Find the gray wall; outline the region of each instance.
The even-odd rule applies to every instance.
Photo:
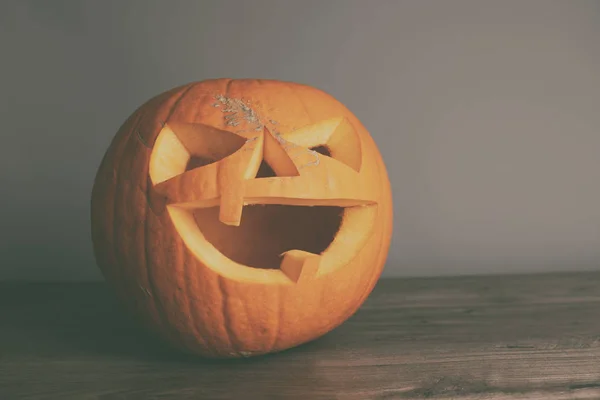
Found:
[[[89,238],[89,196],[96,168],[116,129],[135,108],[152,95],[186,82],[216,77],[254,77],[293,80],[325,89],[348,105],[372,132],[388,164],[396,202],[395,229],[387,276],[525,272],[600,268],[600,1],[507,0],[499,1],[306,0],[174,1],[4,1],[0,2],[0,106],[2,133],[0,180],[1,186],[0,279],[98,279]]]

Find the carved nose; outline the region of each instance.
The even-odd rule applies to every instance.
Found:
[[[268,167],[276,177],[293,176],[299,176],[299,171],[285,146],[285,142],[280,139],[265,128],[260,136],[247,140],[245,145],[240,150],[221,162],[218,169],[218,182],[221,197],[219,218],[221,222],[228,225],[239,226],[244,204],[246,181],[254,179],[263,179],[259,175],[261,164],[264,172]]]

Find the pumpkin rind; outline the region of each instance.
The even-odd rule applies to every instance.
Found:
[[[385,167],[377,147],[365,128],[345,106],[323,91],[304,85],[280,81],[215,79],[181,86],[151,99],[134,112],[118,131],[99,167],[92,193],[92,236],[98,265],[125,305],[148,326],[171,343],[189,352],[211,357],[238,357],[280,351],[317,338],[341,324],[357,310],[372,290],[384,267],[392,232],[392,206],[390,185]],[[293,250],[284,254],[281,268],[277,270],[229,267],[208,257],[196,243],[188,207],[220,205],[220,222],[236,226],[243,217],[242,205],[254,202],[259,203],[322,205],[336,203],[348,206],[346,215],[355,214],[353,221],[371,221],[371,228],[361,240],[360,248],[347,247],[349,259],[340,260]],[[234,133],[246,139],[249,151],[237,150],[216,163],[173,176],[174,171],[181,168],[175,143],[172,152],[159,155],[160,145],[173,139],[167,131],[181,131],[186,123]],[[303,147],[315,138],[315,131],[331,142],[331,157],[312,170],[297,163],[286,165],[285,155],[277,156],[277,139]],[[264,148],[279,169],[277,177],[256,179],[247,176],[248,171],[256,173]],[[334,131],[340,124],[350,124],[345,129],[353,129],[354,139]],[[152,159],[160,156],[163,164],[152,163]],[[204,182],[201,190],[193,182]],[[338,249],[346,244],[336,243]]]

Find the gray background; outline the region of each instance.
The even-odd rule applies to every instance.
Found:
[[[167,89],[192,81],[218,77],[252,77],[292,80],[322,88],[340,99],[366,124],[380,147],[389,169],[395,197],[395,230],[386,276],[527,272],[600,268],[600,1],[409,1],[395,0],[87,1],[4,1],[0,1],[0,105],[2,132],[0,180],[1,186],[0,279],[100,279],[90,248],[89,197],[95,171],[110,140],[122,122],[144,100]]]

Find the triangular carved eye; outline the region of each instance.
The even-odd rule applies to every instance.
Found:
[[[208,165],[218,161],[220,159],[216,159],[208,156],[202,155],[191,155],[189,160],[186,166],[186,171]]]
[[[317,145],[319,146],[314,146],[310,148],[310,150],[315,151],[320,154],[323,155],[330,157],[331,157],[331,152],[329,148],[325,145]]]
[[[236,152],[243,146],[246,141],[243,137],[237,135],[231,132],[204,125],[188,123],[170,123],[173,131],[189,153],[190,157],[187,165],[188,169],[204,166],[218,161]]]
[[[362,160],[362,149],[360,139],[351,123],[345,118],[341,117],[326,120],[310,125],[301,128],[281,135],[285,140],[297,145],[308,148],[318,153],[335,159],[349,166],[358,172],[360,171]]]
[[[208,165],[224,159],[237,151],[246,143],[246,139],[231,132],[200,124],[175,122],[167,124],[157,139],[154,148],[156,162],[151,164],[150,175],[154,184],[165,181],[188,170]]]

